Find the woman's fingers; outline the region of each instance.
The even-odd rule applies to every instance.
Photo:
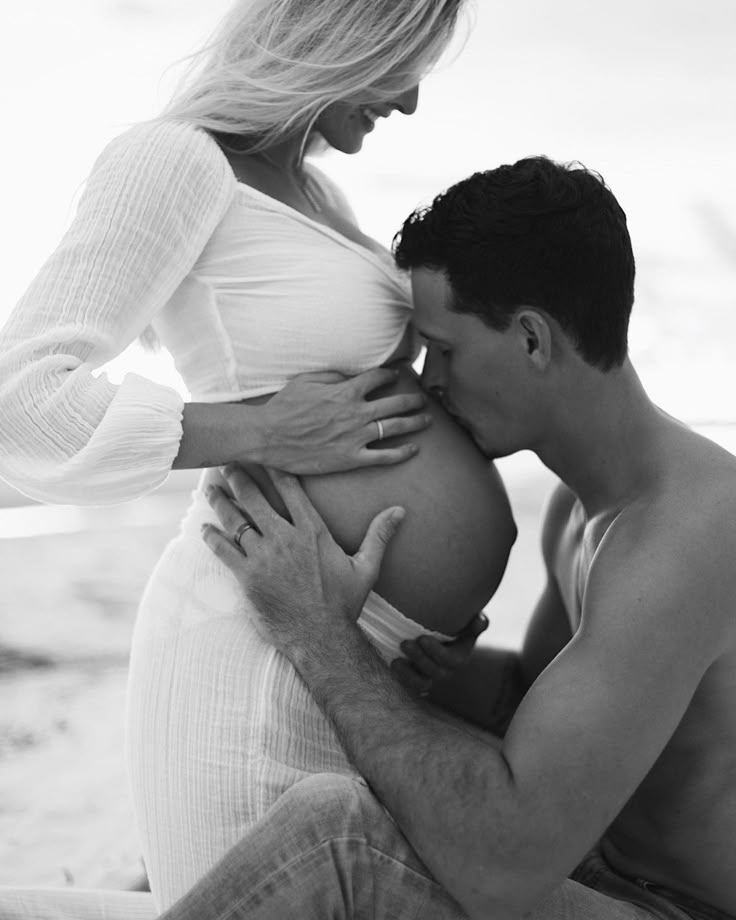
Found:
[[[369,443],[375,443],[391,437],[413,433],[423,430],[431,424],[432,418],[427,414],[419,414],[411,416],[392,418],[387,418],[380,420],[380,428],[377,420],[370,422],[368,430]]]
[[[314,372],[306,372],[294,376],[293,380],[305,383],[338,383],[350,379],[341,373],[333,371],[316,371]]]
[[[266,428],[270,434],[261,462],[299,475],[328,473],[370,466],[401,463],[415,454],[415,448],[407,446],[385,448],[375,443],[372,451],[365,450],[366,444],[398,436],[410,435],[427,427],[431,420],[429,414],[420,412],[429,399],[419,391],[373,398],[382,387],[389,393],[400,375],[396,368],[376,368],[350,379],[333,372],[307,373],[294,378],[268,402],[265,409]]]
[[[428,413],[420,411],[427,401],[419,394],[403,394],[368,403],[369,411],[369,421],[366,428],[367,443],[375,445],[371,454],[361,456],[362,461],[375,463],[378,459],[375,455],[375,446],[383,440],[393,437],[412,434],[427,428],[432,423],[432,416]],[[404,450],[394,454],[387,448],[380,462],[389,463],[399,462],[414,455],[413,445],[411,450]]]
[[[395,369],[379,367],[360,374],[353,378],[351,382],[351,387],[355,396],[359,398],[365,398],[366,396],[379,388],[396,382],[399,372]]]
[[[426,406],[427,400],[421,393],[409,393],[396,395],[374,400],[367,403],[370,418],[386,420],[394,416],[401,416],[419,412]]]
[[[392,465],[407,461],[418,454],[419,448],[413,444],[406,444],[396,447],[381,449],[373,449],[366,447],[359,449],[355,456],[355,467],[365,467],[381,465]]]

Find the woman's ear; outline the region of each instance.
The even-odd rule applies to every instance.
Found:
[[[527,356],[537,369],[545,370],[551,361],[552,355],[552,332],[549,322],[543,314],[538,311],[527,308],[522,308],[516,314],[514,321],[517,325],[520,340]]]

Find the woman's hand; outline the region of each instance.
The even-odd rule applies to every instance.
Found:
[[[426,401],[422,395],[414,393],[367,399],[372,392],[397,380],[398,371],[386,368],[378,368],[351,378],[332,372],[302,374],[292,380],[263,407],[267,422],[267,446],[261,463],[295,474],[306,475],[343,471],[368,466],[397,464],[417,454],[418,447],[411,443],[370,449],[368,444],[422,430],[431,422],[430,416],[420,412]]]
[[[435,681],[448,679],[469,661],[478,637],[488,626],[488,620],[484,614],[480,613],[450,642],[443,642],[429,635],[423,635],[414,640],[406,640],[401,643],[401,649],[406,657],[394,659],[391,664],[391,670],[408,690],[420,696],[428,696]]]

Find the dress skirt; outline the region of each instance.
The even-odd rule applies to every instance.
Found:
[[[126,715],[126,757],[146,869],[158,907],[163,911],[195,884],[291,786],[312,773],[329,773],[356,777],[329,721],[324,717],[291,663],[262,639],[249,612],[249,603],[230,571],[212,553],[201,538],[201,523],[217,521],[207,501],[198,489],[177,537],[167,546],[150,579],[139,610],[133,638]],[[372,592],[358,621],[385,661],[400,655],[399,642],[427,631]]]

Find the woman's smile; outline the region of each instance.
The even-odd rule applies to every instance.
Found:
[[[372,131],[378,118],[388,116],[380,112],[375,108],[369,105],[359,107],[358,111],[365,125],[367,131]]]
[[[358,152],[361,148],[364,136],[373,131],[379,118],[388,118],[395,110],[409,116],[416,111],[418,96],[418,86],[415,86],[391,100],[366,103],[337,101],[327,106],[318,119],[316,127],[330,146],[339,151],[349,154]]]

